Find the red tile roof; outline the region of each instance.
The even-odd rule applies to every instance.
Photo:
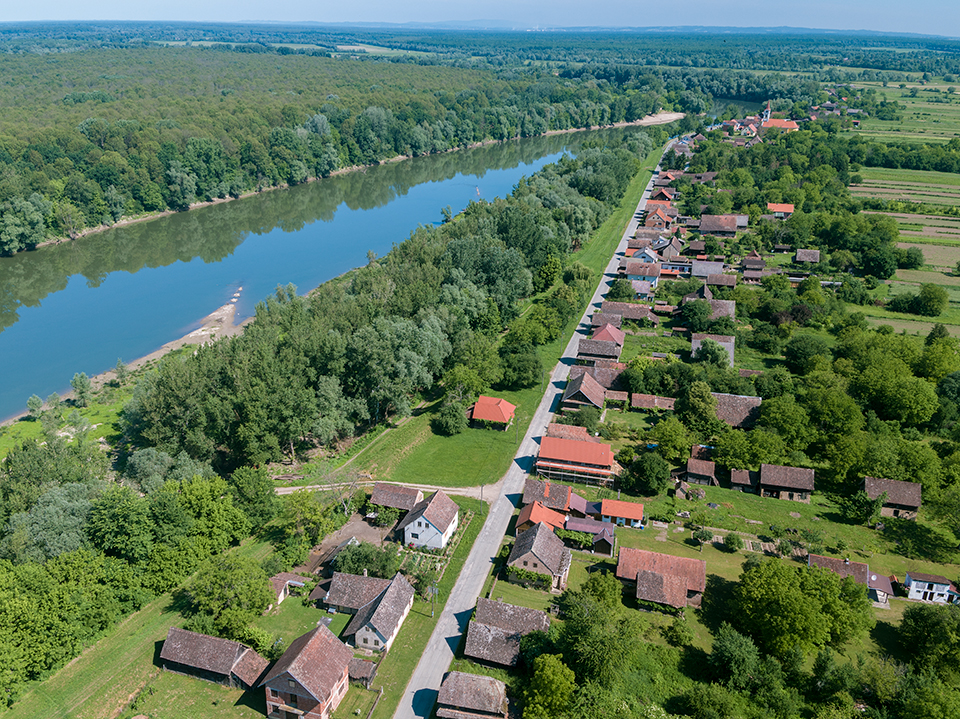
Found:
[[[609,444],[577,441],[550,437],[542,437],[538,459],[565,463],[583,464],[604,467],[612,467],[613,461],[613,454]]]
[[[601,503],[601,516],[618,517],[633,520],[642,521],[643,517],[643,504],[619,500],[609,499],[603,499]]]
[[[770,118],[772,119],[767,120],[762,123],[762,127],[765,129],[779,129],[787,131],[798,130],[799,126],[795,121],[784,119]]]
[[[526,505],[521,511],[516,523],[519,528],[529,523],[536,524],[541,522],[555,529],[563,529],[565,522],[565,516],[553,510],[546,507],[538,501]]]
[[[596,329],[593,333],[592,339],[600,341],[613,341],[622,346],[625,340],[625,333],[621,330],[611,324],[604,324]]]
[[[503,399],[480,395],[477,400],[472,409],[472,419],[477,420],[488,421],[500,423],[507,423],[511,421],[514,416],[515,406]]]
[[[768,211],[773,212],[793,213],[795,208],[793,204],[781,203],[767,203],[767,207]]]

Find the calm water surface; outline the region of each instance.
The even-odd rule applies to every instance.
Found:
[[[195,329],[206,315],[226,303],[242,287],[236,321],[253,314],[256,303],[272,293],[278,284],[294,283],[302,293],[364,262],[370,249],[381,256],[418,226],[439,221],[441,208],[449,205],[457,213],[473,200],[507,195],[522,176],[532,174],[567,151],[574,152],[591,133],[579,133],[513,142],[400,162],[103,232],[71,242],[0,260],[0,419],[24,411],[27,397],[67,391],[74,372],[96,374],[113,367],[119,357],[128,363]]]

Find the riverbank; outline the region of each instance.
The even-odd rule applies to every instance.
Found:
[[[236,324],[236,303],[230,302],[218,308],[200,321],[200,326],[180,338],[168,342],[154,351],[127,364],[128,371],[137,370],[171,352],[189,345],[202,345],[215,340],[240,334],[245,326],[254,319],[253,315]],[[115,368],[90,377],[95,392],[108,383],[116,379]],[[0,427],[10,426],[27,416],[28,412],[24,411],[0,421]],[[62,394],[61,399],[67,400],[73,398],[73,391]]]
[[[641,127],[668,124],[684,117],[684,113],[662,111],[638,120],[607,125],[551,130],[533,137],[542,137],[608,129],[618,129],[630,127]],[[149,221],[176,214],[176,210],[166,210],[123,219],[111,225],[103,224],[85,229],[69,237],[55,237],[35,245],[34,249],[61,244],[109,230]],[[288,189],[289,185],[285,183],[246,192],[236,197],[216,198],[212,200],[190,204],[188,211],[250,197],[269,191]],[[446,150],[445,153],[457,152],[462,150],[483,147],[526,138],[522,138],[518,136],[507,140],[488,140]],[[361,171],[377,165],[356,165],[338,169],[331,173],[330,178],[357,171]],[[413,155],[398,155],[378,162],[378,165],[398,162],[413,158]],[[311,177],[304,184],[318,181],[325,178]]]

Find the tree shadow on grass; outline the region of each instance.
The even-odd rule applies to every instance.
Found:
[[[738,583],[713,574],[707,574],[706,587],[700,609],[696,610],[701,622],[711,633],[715,634],[723,622],[735,624],[735,617],[732,608],[733,592]]]
[[[712,679],[707,652],[700,648],[692,646],[688,646],[684,648],[678,667],[681,672],[690,679],[697,681],[708,681]]]
[[[884,536],[895,544],[897,553],[905,557],[915,559],[923,559],[940,563],[956,563],[958,556],[957,547],[955,538],[940,529],[928,526],[914,521],[902,519],[889,519],[885,521]]]
[[[904,655],[899,639],[899,634],[897,628],[892,623],[880,620],[878,620],[875,626],[870,632],[871,639],[875,642],[882,655],[887,655],[898,661],[903,662],[909,661],[911,657]]]

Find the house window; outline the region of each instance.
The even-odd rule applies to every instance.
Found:
[[[374,639],[374,645],[375,647],[379,647],[380,645],[380,643],[378,639]]]
[[[297,686],[295,681],[291,679],[288,679],[288,687],[291,688],[296,688],[296,686]]]
[[[363,640],[363,644],[368,644],[368,638],[364,637]]]
[[[534,562],[533,564],[533,568],[538,568],[538,563]]]
[[[294,694],[290,694],[289,697],[287,704],[292,707],[297,707],[297,703],[298,699],[296,695]]]
[[[419,539],[419,534],[417,533],[411,533],[411,538],[415,539]]]
[[[421,521],[417,521],[417,527],[422,527],[423,525]]]
[[[524,567],[528,566],[528,562],[527,561],[523,561],[523,565]]]
[[[927,589],[932,591],[933,589],[934,591],[935,586],[933,583],[929,583]]]
[[[278,690],[271,688],[270,690],[270,694],[271,698],[278,698],[279,694]]]

